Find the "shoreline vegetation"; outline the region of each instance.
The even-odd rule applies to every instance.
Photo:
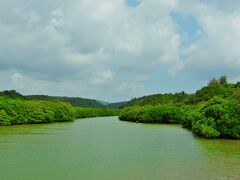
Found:
[[[115,116],[119,116],[119,120],[143,123],[181,124],[184,128],[188,128],[196,135],[206,138],[217,138],[240,139],[240,82],[233,84],[227,82],[227,76],[223,76],[219,79],[212,79],[206,86],[192,94],[188,94],[183,92],[172,94],[156,94],[139,98],[135,98],[128,102],[120,103],[123,106],[119,109],[84,107],[75,106],[69,102],[58,100],[61,98],[49,98],[48,96],[44,96],[45,99],[41,99],[43,96],[36,96],[39,98],[31,99],[25,98],[20,94],[15,91],[5,91],[4,93],[0,93],[0,126],[18,125],[27,124],[35,124],[73,121],[77,119],[94,117]]]
[[[31,100],[13,99],[5,96],[0,96],[0,126],[18,125],[27,124],[39,124],[43,123],[64,122],[73,121],[76,119],[92,117],[113,116],[117,116],[120,110],[116,109],[98,108],[89,108],[75,107],[69,103],[65,102],[57,101]]]
[[[178,124],[182,124],[183,127],[191,130],[195,135],[210,139],[217,138],[236,139],[240,139],[240,83],[232,84],[227,82],[226,76],[223,76],[219,79],[212,79],[206,87],[204,87],[193,94],[180,93],[172,94],[163,94],[141,97],[143,98],[134,99],[125,105],[118,118],[123,121],[127,121],[143,123],[157,123]]]

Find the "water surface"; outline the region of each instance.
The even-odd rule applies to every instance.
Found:
[[[117,117],[112,117],[108,118],[95,118],[79,120],[71,123],[64,123],[37,125],[18,126],[6,127],[0,127],[0,180],[64,180],[68,179],[75,180],[81,179],[112,180],[154,180],[160,179],[169,180],[173,179],[186,180],[211,179],[215,180],[228,179],[240,179],[240,141],[224,140],[205,140],[194,137],[191,132],[176,125],[154,125],[138,124],[118,121]]]

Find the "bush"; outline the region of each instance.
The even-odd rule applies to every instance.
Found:
[[[119,115],[120,110],[116,109],[97,108],[82,108],[78,107],[76,108],[75,109],[75,117],[77,118],[81,118],[98,117],[111,116],[115,116]]]
[[[217,97],[214,97],[207,102],[205,106],[201,109],[202,119],[199,120],[194,123],[193,133],[206,137],[210,138],[211,137],[234,138],[240,138],[240,105],[239,101],[235,100],[228,100]]]
[[[193,125],[192,129],[193,133],[195,133],[197,135],[202,136],[206,138],[215,138],[220,136],[220,132],[216,130],[216,124],[214,119],[212,118],[204,118],[200,120],[195,122]]]
[[[11,124],[11,119],[7,114],[5,111],[6,110],[1,109],[0,112],[0,126],[6,126]]]
[[[185,110],[183,114],[182,120],[182,124],[184,128],[192,129],[193,124],[198,120],[201,119],[201,113],[199,111],[198,107],[189,107],[185,108]]]
[[[122,110],[119,116],[119,119],[123,121],[128,121],[135,122],[139,120],[140,118],[140,114],[139,114],[141,109],[143,109],[139,106],[135,106],[133,107],[127,107]]]
[[[77,118],[95,117],[104,116],[115,116],[119,114],[119,110],[114,109],[82,108],[74,107],[70,104],[65,102],[57,101],[32,100],[12,99],[5,97],[0,97],[0,126],[12,125],[31,124],[47,123],[72,121]]]
[[[240,139],[240,103],[238,100],[230,99],[224,99],[220,97],[212,97],[209,101],[200,103],[196,105],[182,106],[184,105],[169,105],[147,106],[136,106],[124,108],[120,114],[119,119],[125,121],[139,122],[146,123],[159,123],[182,124],[186,128],[192,129],[193,133],[200,136],[207,138],[215,138],[219,137],[224,138],[233,138]]]
[[[180,123],[182,122],[183,111],[184,112],[182,108],[180,107],[169,105],[160,105],[156,106],[137,106],[124,108],[120,114],[119,118],[120,120],[136,122],[136,121],[144,123],[167,123],[171,124]]]

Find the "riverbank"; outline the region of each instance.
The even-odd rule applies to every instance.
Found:
[[[240,139],[240,103],[235,100],[226,100],[218,97],[214,97],[208,101],[197,105],[188,106],[184,105],[169,105],[147,106],[136,106],[124,108],[120,114],[119,119],[123,121],[128,121],[146,123],[182,124],[183,127],[191,130],[195,134],[202,137],[207,138],[217,138],[236,139]]]
[[[93,117],[114,116],[118,115],[119,111],[115,109],[95,108],[88,108],[74,107],[69,103],[58,101],[31,100],[12,99],[7,97],[0,96],[0,126],[18,125],[27,124],[37,124],[57,122],[66,122],[81,118]]]

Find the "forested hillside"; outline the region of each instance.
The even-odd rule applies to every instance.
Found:
[[[105,107],[110,108],[117,109],[122,107],[128,103],[130,101],[122,101],[124,102],[111,103],[106,105]]]
[[[122,108],[125,107],[137,105],[141,106],[148,105],[153,105],[166,104],[170,104],[181,103],[185,101],[192,96],[184,92],[180,92],[182,93],[178,93],[172,94],[173,93],[165,94],[158,94],[146,96],[138,98],[135,98],[130,101],[122,106],[121,106]]]
[[[79,97],[65,97],[57,96],[39,95],[29,95],[25,96],[14,90],[8,90],[0,92],[0,95],[14,99],[31,100],[38,100],[53,101],[57,102],[58,101],[67,102],[77,107],[83,107],[102,108],[111,108],[116,109],[123,105],[127,103],[128,102],[111,103],[107,103],[105,104],[100,102],[100,101],[92,99],[88,99]]]
[[[67,102],[73,105],[74,106],[86,107],[103,108],[104,106],[96,100],[88,99],[77,97],[61,97],[55,96],[39,95],[33,95],[29,96],[25,96],[26,99],[34,100],[35,99],[39,100],[54,101],[60,101]]]
[[[198,104],[198,103],[207,101],[215,96],[221,97],[224,98],[232,98],[239,99],[240,97],[240,82],[239,82],[235,84],[229,83],[227,81],[227,76],[223,76],[219,79],[215,79],[215,78],[209,81],[208,85],[199,90],[192,94],[188,94],[184,92],[177,93],[173,94],[172,93],[166,94],[159,94],[151,95],[133,99],[124,105],[123,104],[122,108],[125,107],[139,105],[139,106],[150,105],[172,104],[179,104],[177,103],[189,105]]]
[[[146,123],[174,123],[182,124],[183,127],[191,129],[194,134],[208,138],[227,138],[240,139],[240,83],[233,84],[227,82],[226,76],[223,76],[219,79],[212,79],[208,84],[208,85],[197,91],[193,94],[180,93],[148,96],[136,99],[134,99],[127,104],[126,104],[119,117],[121,120]]]

